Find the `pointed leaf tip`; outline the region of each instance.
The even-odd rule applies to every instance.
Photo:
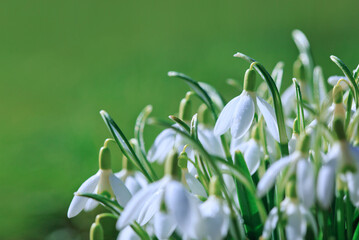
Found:
[[[173,76],[177,76],[178,74],[178,72],[173,71],[169,71],[168,74],[168,76],[172,77]]]

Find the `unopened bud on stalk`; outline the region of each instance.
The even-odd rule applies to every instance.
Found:
[[[256,124],[252,129],[251,134],[251,138],[252,138],[257,141],[261,140],[260,139],[260,132],[258,124]]]
[[[205,104],[201,104],[198,110],[198,117],[199,123],[203,124],[204,125],[208,126],[212,125],[213,121],[213,119],[210,111],[206,105]]]
[[[302,135],[301,135],[296,147],[296,149],[302,153],[307,154],[309,152],[310,148],[310,136],[306,134]]]
[[[336,84],[333,89],[332,95],[333,97],[333,102],[336,104],[341,104],[343,100],[343,89],[341,85],[340,84]]]
[[[299,122],[297,118],[295,120],[294,118],[293,127],[293,134],[299,134],[300,133],[299,126]]]
[[[98,223],[94,223],[91,225],[90,232],[90,240],[103,240],[104,238],[104,232],[102,226]]]
[[[179,179],[180,177],[180,173],[178,165],[178,154],[176,150],[177,149],[172,149],[170,153],[168,155],[165,164],[165,175],[171,176],[171,177],[175,179]]]
[[[246,69],[244,80],[244,90],[251,92],[253,92],[255,91],[256,83],[256,73],[252,66],[254,64],[252,64],[250,68],[247,71]]]
[[[178,166],[182,169],[186,169],[187,167],[187,163],[189,159],[187,153],[185,151],[188,145],[186,145],[183,150],[180,154],[178,158]]]
[[[191,99],[190,99],[193,94],[192,92],[187,92],[186,97],[181,100],[179,110],[179,118],[182,120],[186,122],[190,122],[192,118],[192,106]]]
[[[285,190],[286,196],[290,198],[295,199],[297,198],[296,187],[296,185],[294,179],[292,179],[286,184],[286,188]]]
[[[306,79],[305,72],[305,68],[301,60],[299,58],[294,62],[293,67],[293,77],[299,80],[300,81],[305,81]]]
[[[106,139],[103,147],[101,147],[99,155],[99,168],[103,170],[107,170],[111,169],[111,154],[110,150],[107,146],[110,141],[112,141],[112,139]]]
[[[218,178],[217,176],[213,176],[210,180],[209,193],[212,196],[221,197],[222,195],[220,187],[220,183]]]
[[[344,127],[343,120],[340,118],[335,118],[333,122],[333,128],[338,138],[338,140],[346,140],[346,137]]]

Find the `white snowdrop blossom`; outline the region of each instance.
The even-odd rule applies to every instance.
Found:
[[[117,240],[141,240],[141,239],[133,229],[129,226],[126,227],[120,231],[119,236],[118,234]]]
[[[359,187],[358,183],[359,169],[359,148],[351,146],[349,143],[344,140],[340,140],[335,143],[329,151],[327,155],[324,155],[323,159],[324,163],[320,169],[318,174],[317,187],[317,196],[318,200],[322,207],[326,209],[329,208],[334,196],[335,182],[336,176],[341,175],[343,180],[347,182],[349,191],[349,195],[352,202],[354,206],[359,206]]]
[[[199,140],[202,144],[206,151],[212,155],[217,156],[224,158],[225,158],[225,153],[221,144],[221,140],[219,136],[214,134],[214,129],[207,126],[203,124],[199,124],[198,127],[198,136]]]
[[[298,149],[288,156],[286,156],[273,163],[270,167],[265,173],[259,182],[257,186],[257,195],[262,198],[273,186],[277,178],[282,171],[288,166],[288,176],[295,174],[296,178],[296,189],[298,197],[302,201],[305,206],[310,207],[314,204],[315,198],[314,191],[315,193],[315,179],[314,166],[309,160],[305,149],[308,148],[308,144],[309,136],[306,136],[301,139],[300,146]]]
[[[114,175],[111,169],[110,154],[109,150],[106,146],[106,141],[105,143],[105,147],[102,147],[100,151],[100,158],[99,156],[100,167],[99,171],[84,182],[80,187],[73,198],[69,207],[67,215],[70,218],[74,217],[80,213],[84,209],[88,211],[94,209],[98,204],[98,202],[88,198],[80,196],[77,194],[90,193],[96,193],[100,194],[105,193],[116,199],[121,206],[125,206],[130,199],[131,198],[131,194],[123,182],[118,178]]]
[[[174,165],[170,168],[166,167],[167,172],[165,177],[158,181],[150,184],[145,188],[136,193],[127,204],[117,223],[117,228],[121,229],[136,220],[142,226],[149,222],[156,214],[161,214],[155,217],[154,226],[154,231],[164,238],[163,233],[169,234],[167,237],[171,235],[176,226],[177,226],[180,232],[190,237],[196,237],[201,229],[194,228],[200,221],[200,214],[198,206],[198,200],[186,190],[186,189],[179,181],[175,180],[175,176],[171,175],[172,170],[170,169],[178,168],[176,165],[178,156],[174,149],[167,160],[166,165]],[[170,224],[162,224],[165,220],[166,218]]]
[[[146,179],[142,173],[136,171],[126,170],[128,169],[123,169],[119,172],[115,173],[115,176],[124,182],[125,185],[132,195],[133,195],[141,189],[147,186],[149,184],[148,183]]]
[[[234,159],[234,157],[235,151],[239,150],[243,153],[245,161],[246,161],[250,174],[253,175],[257,170],[260,164],[260,160],[263,155],[261,148],[258,141],[252,138],[250,140],[242,143],[237,146],[231,145],[231,153]]]
[[[288,197],[280,204],[280,210],[282,217],[286,219],[285,224],[285,229],[286,239],[290,239],[301,240],[305,237],[307,230],[307,225],[311,225],[310,226],[317,237],[318,232],[314,217],[306,207],[298,202],[296,199],[292,199]],[[262,237],[264,239],[271,239],[271,235],[272,231],[276,228],[279,220],[278,211],[278,207],[274,207],[270,212],[266,221],[263,232]]]
[[[229,210],[223,199],[221,199],[215,196],[210,196],[205,202],[200,205],[200,210],[204,227],[203,232],[204,238],[210,240],[219,240],[224,238],[227,234],[229,226]]]
[[[214,134],[218,136],[224,134],[229,129],[231,129],[231,134],[233,138],[239,138],[243,137],[245,133],[249,130],[252,124],[254,117],[255,112],[262,114],[265,121],[271,134],[276,141],[279,142],[279,135],[277,123],[275,114],[274,110],[270,104],[260,97],[256,95],[254,91],[255,83],[255,71],[252,69],[248,69],[246,73],[245,82],[245,87],[241,94],[230,101],[224,108],[220,114],[214,128]]]

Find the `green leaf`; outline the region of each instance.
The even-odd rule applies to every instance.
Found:
[[[136,120],[134,135],[138,142],[139,147],[144,157],[146,157],[147,154],[146,153],[144,140],[143,135],[145,124],[148,117],[152,111],[152,107],[151,105],[147,105],[140,113]]]
[[[279,92],[274,81],[271,76],[263,66],[258,62],[252,58],[244,54],[238,52],[233,56],[241,58],[252,64],[255,62],[254,67],[256,70],[267,84],[270,91],[273,99],[275,112],[277,120],[279,132],[282,154],[284,155],[288,155],[288,141],[285,124],[283,111],[282,104]]]
[[[182,73],[177,72],[173,71],[169,71],[171,72],[168,72],[168,76],[173,77],[177,77],[185,81],[200,98],[207,106],[212,112],[214,116],[215,120],[217,120],[218,115],[213,103],[212,100],[209,95],[203,88],[200,84],[188,76]]]
[[[221,111],[223,108],[225,104],[225,102],[222,96],[221,95],[214,87],[207,83],[202,82],[198,82],[198,83],[203,90],[207,92],[208,95],[211,99],[214,104],[217,108],[217,110]]]
[[[147,179],[151,182],[153,181],[153,176],[150,176],[149,174],[144,167],[135,153],[129,142],[121,130],[118,126],[106,111],[102,110],[101,109],[100,113],[107,126],[111,133],[113,137],[116,141],[122,152],[127,158],[128,159],[132,161],[137,168],[141,170],[141,171]]]
[[[351,88],[350,88],[353,93],[354,99],[355,99],[356,107],[357,108],[359,107],[358,105],[359,101],[358,96],[359,98],[359,89],[352,74],[348,68],[341,59],[333,55],[330,56],[330,57],[333,62],[339,67],[348,79],[352,85]]]
[[[198,140],[198,121],[197,114],[195,114],[192,119],[191,121],[191,125],[190,134],[194,139]]]
[[[359,63],[357,67],[353,72],[353,76],[356,82],[358,82],[359,72]]]
[[[170,115],[169,118],[179,125],[181,127],[187,132],[189,133],[190,132],[190,128],[185,122],[178,118],[172,115]]]
[[[123,209],[117,202],[106,197],[102,195],[90,193],[80,193],[82,194],[78,194],[78,196],[87,197],[95,200],[101,203],[109,210],[114,214],[118,217]]]
[[[256,202],[256,196],[251,192],[246,189],[240,182],[236,180],[237,195],[244,222],[248,238],[251,239],[257,239],[261,236],[263,228],[263,222],[262,222]],[[235,152],[235,165],[239,172],[243,174],[252,186],[252,188],[255,188],[254,184],[249,171],[247,165],[241,152]]]
[[[294,82],[296,92],[297,108],[297,118],[301,127],[301,133],[305,133],[305,122],[303,106],[303,101],[300,87],[296,79],[293,79],[293,84]]]

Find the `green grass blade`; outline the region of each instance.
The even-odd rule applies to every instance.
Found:
[[[123,209],[117,202],[106,197],[102,195],[90,193],[81,193],[83,194],[78,194],[78,196],[90,198],[97,201],[101,203],[110,211],[118,216],[120,215],[120,213]]]
[[[102,110],[100,113],[107,126],[111,133],[113,137],[116,141],[122,152],[128,159],[132,161],[137,168],[142,172],[147,179],[151,182],[153,181],[153,177],[149,175],[149,174],[144,167],[135,153],[134,149],[131,146],[129,142],[121,130],[118,126],[106,111]]]

